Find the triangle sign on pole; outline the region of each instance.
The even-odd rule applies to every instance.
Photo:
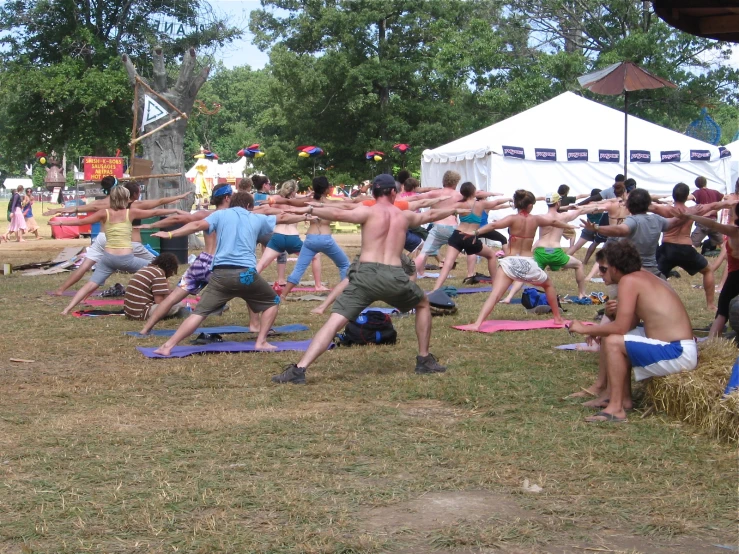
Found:
[[[141,128],[142,133],[146,125],[158,120],[168,115],[168,111],[147,94],[144,94],[144,107]]]

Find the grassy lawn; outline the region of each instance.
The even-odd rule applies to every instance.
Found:
[[[118,317],[77,319],[58,315],[68,300],[46,296],[68,274],[36,277],[0,276],[0,306],[6,333],[0,349],[0,552],[269,552],[273,553],[470,552],[496,548],[506,552],[583,552],[590,549],[612,552],[723,552],[711,544],[736,544],[737,482],[736,450],[661,415],[632,414],[628,425],[593,425],[582,422],[591,412],[562,397],[590,383],[597,369],[595,354],[554,351],[552,347],[572,340],[561,330],[491,334],[462,333],[449,326],[474,321],[484,294],[459,296],[459,314],[433,320],[432,351],[450,369],[441,376],[414,375],[416,344],[412,317],[395,318],[400,340],[396,346],[339,349],[322,356],[309,371],[307,387],[273,386],[268,378],[299,358],[299,353],[213,355],[172,360],[146,360],[134,346],[161,344],[163,338],[135,339],[122,334],[141,325]],[[0,246],[0,262],[18,263],[51,259],[61,247],[61,240]],[[312,330],[288,337],[295,340],[310,338],[326,318],[308,314],[315,302],[285,302],[276,323],[306,323]],[[698,327],[711,321],[695,279],[684,275],[674,283]],[[232,302],[232,309],[208,324],[244,324],[247,312],[242,302]],[[498,306],[493,316],[509,319],[528,319],[521,306]],[[574,276],[569,272],[554,275],[560,294],[575,292]],[[597,308],[568,305],[568,318],[591,319]],[[340,236],[351,258],[357,250],[358,236]],[[324,279],[336,283],[337,270],[324,258]],[[544,488],[539,494],[522,491],[524,478]],[[449,284],[460,286],[464,271],[461,262]],[[10,357],[34,360],[31,364],[9,363]],[[129,276],[117,275],[108,284],[127,281]],[[274,279],[274,265],[265,276]]]

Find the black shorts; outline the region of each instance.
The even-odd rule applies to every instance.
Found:
[[[600,234],[593,231],[584,228],[581,232],[580,238],[588,242],[595,242],[596,244],[600,244],[606,242],[607,238]]]
[[[716,316],[723,316],[728,319],[730,304],[735,297],[739,295],[739,271],[734,271],[728,274],[727,279],[722,289],[718,299]]]
[[[499,232],[495,230],[492,230],[484,234],[479,234],[478,237],[480,239],[487,239],[499,242],[503,245],[507,244],[507,238]]]
[[[459,251],[464,252],[469,255],[475,255],[482,251],[483,245],[481,241],[473,235],[469,235],[461,233],[457,230],[454,230],[447,242],[449,246],[454,248]]]
[[[708,264],[706,258],[696,251],[692,245],[688,245],[669,243],[663,243],[657,248],[656,255],[657,262],[660,272],[667,277],[674,267],[679,267],[686,271],[691,276],[703,270]]]

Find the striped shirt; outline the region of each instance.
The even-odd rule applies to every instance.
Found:
[[[165,296],[169,294],[169,286],[163,270],[157,266],[153,265],[149,265],[136,272],[129,282],[126,288],[124,300],[124,311],[127,318],[139,320],[146,320],[148,315],[149,310],[154,303],[154,296]]]

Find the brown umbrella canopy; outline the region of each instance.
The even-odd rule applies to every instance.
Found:
[[[677,88],[675,84],[652,74],[641,68],[632,62],[619,62],[602,69],[584,75],[578,78],[578,82],[582,87],[598,94],[607,95],[615,95],[624,94],[624,144],[623,157],[624,175],[628,177],[628,93],[632,91],[665,88]]]
[[[670,25],[686,32],[697,36],[739,43],[739,3],[735,0],[653,0],[652,4],[657,15]]]
[[[579,83],[582,87],[598,94],[609,95],[617,95],[631,91],[662,88],[667,87],[676,89],[676,85],[664,79],[654,75],[641,68],[632,62],[619,62],[597,71],[589,73],[578,78]]]

